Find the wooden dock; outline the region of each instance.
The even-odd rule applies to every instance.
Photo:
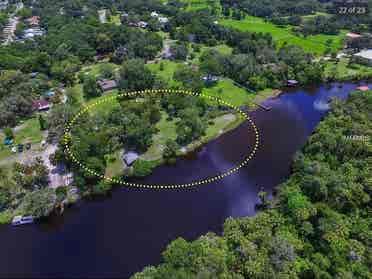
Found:
[[[272,108],[269,106],[267,106],[263,104],[255,103],[256,105],[266,111],[270,111]]]

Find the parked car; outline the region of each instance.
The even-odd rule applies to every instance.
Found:
[[[25,148],[26,146],[26,150],[32,149],[31,148],[31,143],[26,143]]]
[[[19,153],[22,153],[24,148],[24,145],[22,144],[18,144],[17,148]]]

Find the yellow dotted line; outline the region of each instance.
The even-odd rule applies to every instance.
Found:
[[[76,114],[70,122],[66,125],[64,135],[64,143],[65,151],[72,160],[75,163],[81,167],[85,171],[90,174],[114,183],[131,187],[153,189],[171,189],[188,188],[214,182],[222,179],[237,172],[249,162],[255,155],[259,147],[260,137],[258,129],[252,119],[244,112],[237,107],[225,101],[215,97],[203,94],[197,94],[193,92],[184,90],[161,89],[157,90],[150,90],[136,91],[108,96],[86,106]],[[248,120],[254,131],[255,135],[255,143],[251,152],[241,163],[225,172],[211,177],[189,183],[179,184],[160,185],[154,184],[144,184],[128,182],[114,178],[108,177],[102,174],[96,172],[87,167],[77,159],[73,152],[70,149],[69,144],[71,137],[71,130],[78,118],[98,105],[114,100],[121,97],[129,97],[139,95],[148,94],[150,93],[169,93],[184,94],[192,96],[204,97],[232,108],[241,114],[244,118]]]

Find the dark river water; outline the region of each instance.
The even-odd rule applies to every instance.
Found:
[[[167,191],[119,188],[114,191],[110,197],[94,201],[83,201],[65,211],[64,216],[52,217],[47,224],[37,224],[20,227],[0,226],[0,277],[5,278],[23,277],[42,278],[64,277],[97,278],[127,278],[134,273],[142,270],[146,265],[157,264],[161,261],[161,253],[170,241],[180,236],[192,240],[209,231],[221,233],[224,221],[227,217],[249,216],[255,214],[255,205],[258,201],[257,194],[261,187],[270,192],[289,176],[291,161],[296,151],[300,149],[321,119],[327,111],[327,100],[333,96],[344,98],[358,85],[350,83],[332,84],[310,89],[298,89],[287,91],[278,98],[266,100],[265,105],[272,107],[271,111],[257,110],[250,114],[259,129],[261,141],[256,155],[250,163],[239,172],[220,181],[192,189]],[[139,182],[146,183],[179,183],[193,180],[225,171],[235,165],[251,150],[254,140],[251,127],[245,123],[236,129],[209,143],[190,158],[179,160],[175,166],[160,166],[151,176]]]

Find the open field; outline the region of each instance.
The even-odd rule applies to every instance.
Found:
[[[316,55],[321,55],[325,52],[328,47],[325,41],[329,40],[333,40],[329,47],[333,51],[339,50],[342,46],[346,31],[342,31],[339,35],[324,35],[322,34],[309,36],[305,38],[293,34],[290,26],[284,27],[280,27],[273,24],[274,23],[266,22],[262,18],[251,16],[247,16],[244,20],[240,20],[226,19],[221,20],[221,24],[230,27],[238,29],[242,31],[247,31],[259,33],[270,33],[275,41],[279,47],[283,45],[286,41],[289,44],[296,45],[301,47],[307,52],[312,53]]]
[[[202,9],[211,8],[214,6],[219,10],[221,9],[221,6],[219,1],[215,0],[184,0],[180,1],[183,2],[187,4],[186,9],[188,11],[194,11]]]
[[[247,105],[251,105],[256,95],[253,93],[249,93],[244,89],[234,85],[233,81],[229,79],[223,79],[218,81],[216,85],[212,87],[206,88],[203,91],[204,94],[216,97],[221,99],[231,104],[236,106]]]
[[[353,64],[349,65],[349,58],[339,58],[339,62],[335,61],[326,61],[325,68],[325,78],[331,78],[339,80],[358,79],[364,78],[368,78],[372,77],[372,67],[370,67],[358,64]]]
[[[173,79],[174,72],[175,72],[178,67],[182,66],[182,63],[180,63],[168,60],[164,60],[158,63],[148,64],[146,65],[153,73],[161,78],[170,86],[176,86],[181,85],[181,84]],[[160,69],[162,63],[164,67],[162,71]]]

